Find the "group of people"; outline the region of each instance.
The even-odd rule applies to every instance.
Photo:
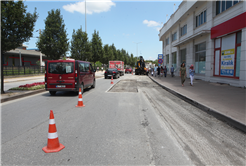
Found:
[[[159,67],[155,66],[154,69],[153,68],[151,72],[152,76],[156,76],[154,77],[158,76],[162,76],[166,77],[167,73],[167,70],[166,65],[164,68],[161,66],[162,67],[158,66]],[[174,75],[174,69],[173,64],[171,68],[171,74],[173,78]]]
[[[186,70],[185,63],[182,63],[181,66],[180,71],[181,83],[183,87],[184,85],[185,79],[187,75],[186,72]],[[194,75],[195,73],[194,67],[195,66],[191,65],[189,70],[190,80],[190,85],[193,86]]]
[[[157,76],[165,76],[166,78],[167,73],[167,69],[165,65],[164,69],[162,66],[160,67],[155,66],[153,70],[152,68],[151,74],[156,77]],[[187,76],[186,71],[185,63],[182,63],[180,69],[180,74],[179,72],[181,79],[181,83],[183,87],[184,85],[184,83]],[[190,81],[190,85],[193,86],[194,75],[195,73],[194,67],[192,64],[189,69]],[[171,71],[171,75],[173,78],[174,74],[174,68],[172,64]]]

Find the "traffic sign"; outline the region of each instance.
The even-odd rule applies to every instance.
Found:
[[[158,59],[163,59],[163,54],[158,54]]]
[[[162,58],[161,60],[160,58],[158,61],[159,64],[162,64],[163,62]]]

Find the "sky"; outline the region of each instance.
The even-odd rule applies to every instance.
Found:
[[[138,1],[134,1],[124,0],[120,1],[102,0],[86,0],[86,28],[89,39],[91,41],[94,30],[98,31],[102,41],[103,45],[107,44],[111,45],[114,44],[117,49],[123,49],[127,51],[129,55],[133,54],[135,56],[142,56],[146,60],[157,60],[158,54],[162,54],[162,43],[159,39],[159,30],[163,25],[176,10],[182,1]],[[37,9],[38,18],[35,24],[33,36],[29,41],[24,43],[28,48],[26,49],[32,49],[37,48],[36,44],[39,34],[38,29],[45,30],[45,20],[48,15],[48,11],[60,9],[64,22],[69,41],[71,42],[73,30],[78,30],[82,25],[82,30],[85,31],[85,1],[31,1],[27,0],[23,2],[27,7],[27,12],[33,13],[36,6]]]

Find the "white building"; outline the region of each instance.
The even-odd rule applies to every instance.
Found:
[[[162,49],[164,57],[163,62],[164,60],[163,66],[167,66],[168,70],[173,65],[175,68],[175,75],[179,75],[180,66],[183,61],[186,65],[187,76],[188,78],[188,70],[190,65],[194,64],[196,73],[195,78],[213,82],[227,83],[233,86],[246,87],[246,1],[225,1],[220,0],[216,1],[183,1],[175,12],[159,31],[159,40],[162,41]]]

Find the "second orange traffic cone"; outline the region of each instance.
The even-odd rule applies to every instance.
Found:
[[[78,107],[84,107],[85,105],[83,103],[82,94],[81,89],[80,87],[79,92],[78,105],[75,106]]]
[[[113,84],[113,76],[111,76],[111,84]]]
[[[48,139],[47,146],[45,146],[42,150],[47,153],[57,152],[63,149],[64,148],[66,147],[60,143],[59,142],[57,131],[54,118],[53,112],[51,109],[50,111],[49,127],[48,134]]]

